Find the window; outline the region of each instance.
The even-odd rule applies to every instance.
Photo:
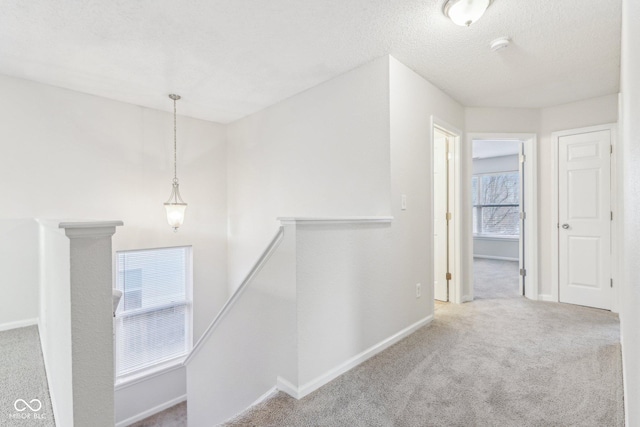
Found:
[[[124,293],[116,315],[115,330],[116,344],[116,377],[120,378],[185,356],[192,346],[191,331],[192,318],[191,311],[191,247],[174,247],[166,248],[116,252],[116,287]]]
[[[490,174],[479,174],[472,177],[473,230],[474,235],[486,236],[519,237],[520,231],[519,203],[520,195],[519,172],[505,172]]]

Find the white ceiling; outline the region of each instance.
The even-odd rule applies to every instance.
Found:
[[[441,14],[443,0],[180,0],[3,0],[0,4],[0,73],[167,111],[173,108],[166,94],[174,92],[184,96],[178,107],[181,114],[226,123],[261,109],[383,55],[393,55],[466,106],[542,107],[618,92],[619,84],[621,0],[494,0],[484,16],[469,28],[456,26]],[[488,44],[501,35],[514,39],[511,48],[491,53]]]
[[[522,142],[513,140],[473,140],[472,145],[472,157],[481,159],[485,158],[496,157],[519,154]]]

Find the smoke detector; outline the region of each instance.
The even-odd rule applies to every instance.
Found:
[[[508,47],[511,41],[510,38],[506,37],[501,37],[494,40],[490,43],[490,47],[491,51],[497,51]]]

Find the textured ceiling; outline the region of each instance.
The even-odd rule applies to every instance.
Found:
[[[172,106],[165,94],[175,92],[184,96],[178,107],[181,114],[226,123],[261,109],[383,55],[393,55],[466,106],[541,107],[618,92],[619,83],[621,0],[495,0],[482,18],[469,28],[456,26],[441,14],[442,0],[207,0],[3,0],[0,4],[0,73],[167,111]],[[487,44],[501,35],[514,39],[511,48],[491,53]]]

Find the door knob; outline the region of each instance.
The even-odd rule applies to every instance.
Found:
[[[566,223],[562,225],[562,228],[565,229],[569,229],[569,224]]]

